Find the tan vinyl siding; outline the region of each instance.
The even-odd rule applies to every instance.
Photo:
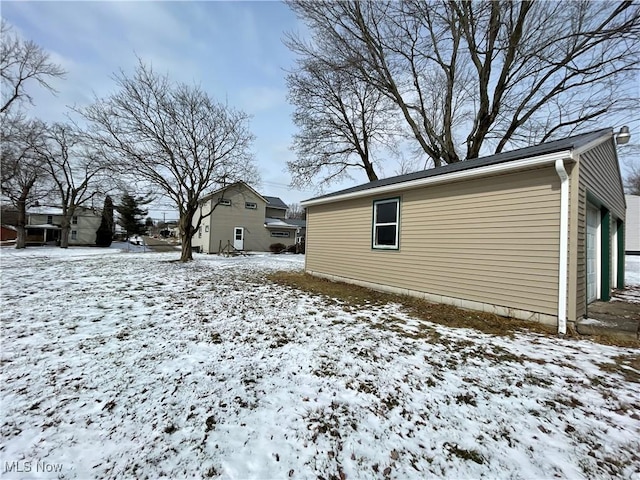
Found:
[[[593,195],[600,201],[618,218],[624,220],[626,207],[624,194],[615,148],[612,140],[603,143],[581,154],[579,160],[581,165],[580,174],[581,184]]]
[[[395,287],[552,315],[557,315],[557,295],[560,191],[558,177],[553,168],[536,170],[404,191],[401,196],[399,251],[371,249],[373,201],[395,196],[368,197],[308,208],[306,268],[311,271]]]
[[[624,193],[613,139],[610,139],[581,154],[579,158],[578,192],[577,211],[578,223],[576,229],[570,232],[577,235],[577,272],[576,295],[575,299],[577,318],[585,315],[587,311],[586,304],[586,209],[589,196],[593,197],[611,212],[611,218],[610,233],[615,232],[615,218],[625,220],[626,207]],[[609,272],[613,275],[614,269],[611,263],[613,256],[611,254]],[[609,280],[613,285],[613,278]],[[573,204],[570,210],[574,210]]]

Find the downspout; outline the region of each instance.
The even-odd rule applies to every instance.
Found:
[[[558,287],[558,334],[562,335],[566,334],[566,321],[568,277],[568,244],[569,240],[568,235],[569,213],[569,177],[565,169],[563,160],[560,159],[555,161],[555,168],[561,182],[560,221],[559,269]]]

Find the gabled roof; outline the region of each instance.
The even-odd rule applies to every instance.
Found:
[[[267,197],[264,197],[245,182],[241,181],[236,182],[220,188],[206,195],[199,200],[200,203],[204,203],[214,196],[231,188],[237,186],[243,186],[248,189],[252,192],[258,197],[268,203]]]
[[[387,178],[363,184],[306,200],[302,201],[303,207],[306,202],[322,203],[322,200],[355,193],[414,181],[444,175],[496,165],[508,162],[547,155],[558,152],[569,151],[580,148],[598,140],[612,137],[612,127],[577,135],[563,139],[548,142],[511,151],[480,158],[464,161],[435,168]]]
[[[288,207],[279,197],[267,196],[262,197],[267,201],[268,205],[266,205],[270,208],[274,208],[287,210],[289,208]]]

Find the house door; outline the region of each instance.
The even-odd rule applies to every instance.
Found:
[[[600,221],[600,210],[588,203],[587,208],[587,228],[586,249],[587,253],[586,258],[587,288],[587,303],[595,301],[598,297],[598,232]]]
[[[244,228],[242,227],[235,227],[234,230],[234,241],[233,245],[235,249],[239,250],[243,250],[244,248]]]

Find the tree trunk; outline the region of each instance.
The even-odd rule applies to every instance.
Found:
[[[193,261],[191,240],[193,235],[193,218],[196,212],[196,209],[189,209],[182,214],[179,221],[179,228],[181,240],[181,256],[180,261],[183,262]]]
[[[26,197],[23,189],[23,194],[20,199],[16,202],[16,206],[18,211],[17,220],[17,235],[15,249],[24,249],[26,246],[26,231],[25,227],[26,223]]]
[[[66,216],[63,216],[62,221],[61,227],[60,242],[60,247],[63,248],[68,248],[69,237],[70,229],[70,223]]]

